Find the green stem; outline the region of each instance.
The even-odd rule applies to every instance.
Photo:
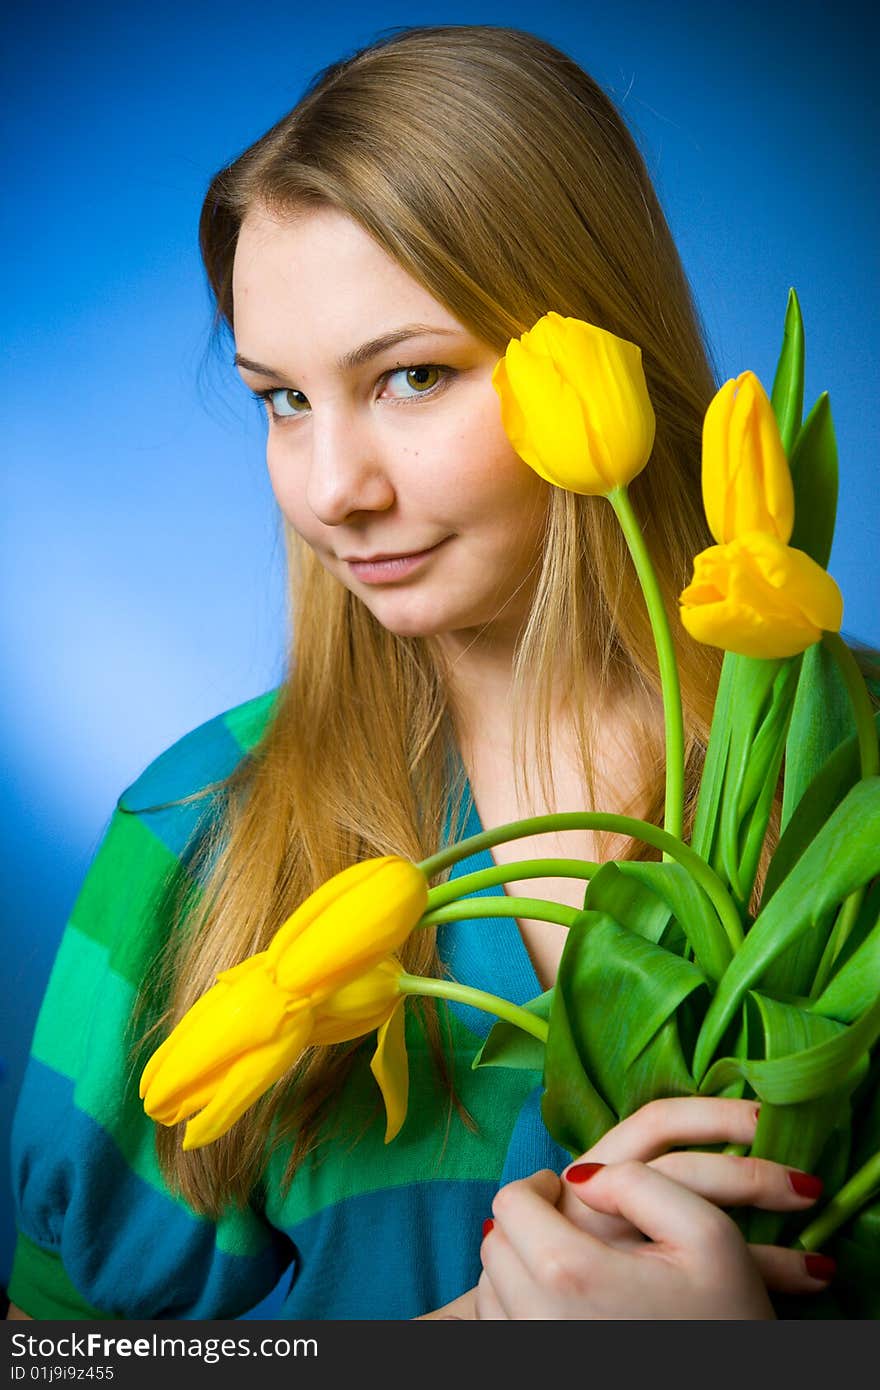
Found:
[[[435,886],[428,891],[428,909],[432,910],[471,893],[503,883],[541,877],[568,877],[589,880],[597,873],[599,865],[593,862],[569,859],[555,859],[550,858],[521,861],[498,865]]]
[[[837,632],[823,632],[822,642],[835,660],[848,692],[857,732],[862,779],[880,774],[880,748],[870,695],[853,653]],[[859,914],[865,891],[864,885],[848,896],[838,914],[815,975],[810,998],[818,998],[831,976],[835,962],[849,937]]]
[[[422,916],[417,926],[429,926],[450,921],[498,917],[520,917],[530,920],[542,920],[570,927],[580,914],[581,910],[546,900],[511,896],[482,898],[469,898],[455,901],[430,910]]]
[[[837,1229],[855,1214],[880,1188],[880,1151],[867,1161],[830,1200],[823,1210],[801,1233],[795,1242],[795,1246],[811,1252],[819,1249]]]
[[[683,831],[684,781],[684,728],[679,675],[669,620],[656,574],[626,487],[621,486],[607,493],[608,499],[614,509],[636,569],[647,607],[653,633],[661,681],[665,726],[666,766],[666,785],[664,829],[681,839]],[[664,852],[664,859],[671,857]]]
[[[720,878],[695,851],[671,834],[643,820],[606,812],[569,812],[525,818],[466,838],[423,860],[417,866],[429,880],[448,866],[494,845],[545,832],[573,829],[607,830],[641,840],[680,862],[711,900],[734,953],[743,942],[742,926],[739,915]]]
[[[548,1023],[539,1017],[501,997],[449,980],[403,974],[397,979],[400,992],[406,994],[427,995],[444,998],[474,1007],[503,1019],[538,1038],[542,1042],[546,1042],[548,1033]]]

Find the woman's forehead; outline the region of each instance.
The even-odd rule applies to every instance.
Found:
[[[373,354],[364,348],[378,339],[428,337],[470,336],[462,324],[352,219],[334,209],[315,209],[284,221],[258,210],[243,221],[232,272],[237,352],[253,361],[282,365],[276,355],[292,356],[299,346],[352,370]]]

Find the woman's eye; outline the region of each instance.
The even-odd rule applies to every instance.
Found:
[[[411,367],[399,368],[386,373],[384,379],[384,391],[391,387],[391,398],[398,401],[412,400],[428,395],[443,387],[452,373],[451,369],[431,364],[424,364]],[[309,412],[311,407],[308,399],[301,390],[290,388],[277,388],[251,394],[267,408],[272,421],[288,421]]]
[[[389,385],[397,379],[402,379],[405,390],[399,399],[411,399],[415,396],[426,394],[432,390],[439,383],[443,369],[434,365],[421,365],[412,367],[398,369],[389,373],[387,380]]]
[[[260,399],[268,400],[274,418],[291,418],[304,413],[309,409],[309,402],[304,393],[295,389],[281,388],[260,393]]]

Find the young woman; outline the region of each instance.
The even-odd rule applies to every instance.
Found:
[[[631,489],[670,611],[708,537],[700,502],[700,424],[715,387],[684,274],[641,158],[611,102],[569,58],[526,32],[465,26],[408,30],[324,71],[291,113],[212,181],[201,216],[201,247],[219,321],[233,335],[236,366],[268,414],[267,466],[288,533],[294,638],[282,688],[216,718],[167,751],[122,796],[66,931],[41,1013],[14,1134],[20,1240],[9,1294],[30,1317],[232,1318],[254,1306],[290,1271],[285,1318],[543,1317],[773,1317],[768,1289],[807,1295],[827,1287],[829,1262],[788,1250],[747,1248],[725,1207],[808,1208],[817,1193],[808,1176],[705,1148],[749,1142],[756,1122],[751,1102],[686,1098],[653,1104],[623,1122],[573,1167],[540,1123],[538,1075],[495,1068],[473,1073],[469,1063],[493,1020],[464,1005],[426,1006],[408,1015],[411,1097],[405,1128],[388,1147],[362,1044],[314,1049],[215,1144],[183,1153],[178,1132],[145,1119],[136,1081],[148,1054],[222,971],[262,948],[296,905],[337,870],[373,854],[425,857],[447,840],[543,811],[600,808],[658,819],[663,801],[663,722],[650,623],[611,508],[547,485],[514,454],[502,428],[491,371],[508,342],[550,309],[597,324],[640,346],[658,425],[652,462]],[[553,982],[564,929],[502,916],[417,932],[403,954],[411,972],[447,974],[523,1003]],[[719,665],[718,653],[684,638],[679,643],[691,794],[697,785]],[[570,831],[497,846],[498,865],[531,856],[653,857],[644,845]],[[495,888],[581,905],[583,883],[551,878]],[[492,861],[486,853],[454,866],[455,877]]]

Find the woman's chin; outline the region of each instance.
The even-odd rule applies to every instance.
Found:
[[[381,625],[389,631],[400,637],[434,637],[457,626],[454,616],[436,595],[411,593],[404,596],[399,590],[396,594],[388,593],[380,597],[374,594],[366,595],[362,592],[358,595]]]

